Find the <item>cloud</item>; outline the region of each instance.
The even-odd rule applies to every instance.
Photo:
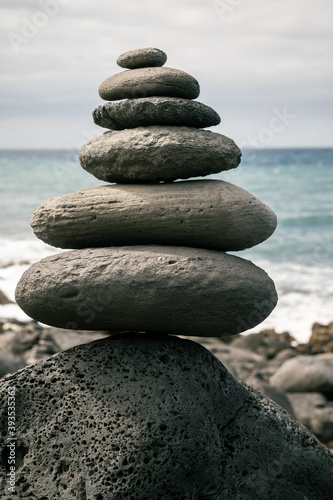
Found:
[[[245,135],[249,128],[258,128],[257,122],[268,119],[274,107],[286,105],[300,117],[293,133],[288,128],[284,137],[277,138],[277,145],[291,140],[308,145],[311,138],[304,135],[311,123],[317,127],[316,146],[320,141],[318,129],[322,131],[322,140],[328,140],[326,125],[327,110],[333,100],[332,92],[333,70],[330,62],[333,51],[333,37],[331,26],[333,7],[331,0],[275,0],[227,1],[203,0],[151,0],[112,2],[105,0],[42,0],[38,1],[2,1],[0,7],[0,26],[7,42],[1,49],[3,74],[0,78],[0,103],[2,119],[10,118],[1,139],[0,148],[24,143],[16,135],[17,128],[27,128],[29,121],[34,123],[34,130],[30,134],[30,140],[34,147],[39,147],[39,138],[43,136],[43,145],[65,144],[69,137],[75,142],[77,133],[69,134],[68,127],[57,127],[57,140],[53,133],[47,138],[47,129],[50,125],[50,117],[60,123],[62,119],[79,130],[83,114],[92,111],[101,101],[97,93],[98,86],[106,77],[123,70],[114,63],[120,53],[137,47],[154,46],[165,50],[168,55],[167,65],[185,70],[197,78],[201,86],[200,100],[214,107],[226,117],[224,125],[230,132]],[[8,36],[11,32],[26,39],[16,52]],[[29,22],[31,33],[30,39],[23,36],[29,32]]]

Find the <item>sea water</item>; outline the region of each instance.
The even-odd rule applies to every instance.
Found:
[[[313,322],[327,323],[333,320],[333,149],[244,150],[241,165],[236,169],[207,177],[229,181],[249,191],[272,208],[278,216],[278,226],[274,234],[265,242],[251,249],[231,253],[250,260],[268,273],[274,281],[279,295],[279,303],[270,316],[250,332],[267,328],[275,328],[277,332],[288,331],[300,342],[308,340]],[[0,207],[1,211],[0,230],[0,289],[13,301],[16,284],[25,269],[32,263],[44,257],[61,251],[45,244],[35,237],[29,223],[33,210],[51,197],[103,184],[81,168],[79,164],[77,151],[1,151],[0,156]],[[15,318],[27,321],[27,316],[15,305],[0,306],[0,319]],[[215,304],[217,308],[224,305]]]

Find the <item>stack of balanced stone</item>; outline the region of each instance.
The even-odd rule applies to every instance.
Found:
[[[37,237],[53,246],[75,250],[49,257],[31,266],[21,279],[16,290],[16,301],[29,316],[52,326],[77,329],[219,337],[235,334],[253,327],[263,321],[276,305],[277,297],[273,282],[263,270],[246,260],[226,253],[251,247],[269,238],[276,226],[276,216],[266,205],[243,189],[221,180],[191,180],[176,182],[171,181],[216,173],[238,167],[242,153],[232,140],[222,135],[203,129],[221,122],[218,115],[212,108],[193,100],[199,96],[199,85],[195,78],[182,71],[164,66],[166,55],[161,50],[150,48],[130,51],[120,56],[116,62],[126,70],[107,78],[99,88],[99,95],[108,102],[93,112],[95,123],[110,130],[85,144],[79,156],[82,167],[100,180],[116,184],[99,186],[51,199],[35,211],[31,224]]]
[[[171,500],[216,499],[333,499],[332,455],[278,406],[235,379],[213,354],[196,342],[176,335],[221,337],[243,331],[261,322],[272,311],[277,299],[274,285],[266,273],[247,260],[225,253],[251,247],[266,239],[275,230],[276,220],[271,210],[248,192],[221,180],[171,181],[210,174],[237,167],[241,154],[231,139],[202,128],[219,123],[219,116],[210,108],[194,100],[200,92],[197,81],[184,72],[162,66],[167,56],[156,48],[126,52],[117,61],[128,70],[108,78],[100,87],[100,95],[109,102],[94,111],[95,122],[112,130],[84,145],[80,157],[81,165],[99,179],[112,183],[51,199],[36,210],[31,223],[37,236],[53,246],[76,249],[47,258],[31,266],[19,281],[16,294],[18,303],[33,319],[59,327],[119,332],[103,339],[76,346],[2,379],[0,386],[0,421],[7,422],[8,394],[16,387],[16,435],[14,444],[17,455],[15,492],[19,498],[72,498],[92,500],[155,499]],[[7,487],[9,440],[1,433],[0,496],[5,500],[13,498]]]

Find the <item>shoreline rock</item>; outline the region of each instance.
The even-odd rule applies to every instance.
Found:
[[[262,345],[262,349],[258,349],[262,354],[250,349],[247,343],[241,348],[237,347],[239,340],[246,339],[247,335],[241,334],[230,338],[196,337],[185,337],[201,344],[223,363],[233,376],[257,390],[280,405],[287,398],[292,408],[292,412],[300,423],[304,425],[318,438],[333,451],[333,438],[327,440],[323,439],[329,437],[333,424],[327,428],[331,413],[328,409],[333,407],[333,402],[322,394],[317,392],[287,393],[270,384],[270,377],[283,365],[285,361],[300,354],[296,345],[289,334],[285,333],[283,343],[288,339],[294,344],[270,357],[272,351],[269,347],[269,340],[272,340],[272,349],[275,350],[276,342],[275,336],[282,335],[270,330],[256,333],[257,341],[251,340],[250,344]],[[55,354],[79,345],[114,335],[109,332],[103,331],[96,332],[92,331],[68,330],[43,326],[34,321],[26,322],[21,322],[17,320],[8,320],[0,323],[0,349],[4,363],[0,362],[0,375],[4,376],[10,373],[14,373],[20,368],[49,358]],[[331,325],[326,325],[328,331]],[[325,325],[320,326],[325,329]]]
[[[299,498],[311,495],[312,500],[331,500],[333,493],[333,456],[303,427],[278,406],[251,388],[234,379],[220,362],[198,343],[173,337],[153,338],[149,336],[120,335],[73,348],[0,380],[2,419],[7,413],[8,387],[16,387],[17,435],[16,447],[18,457],[16,475],[18,495],[33,493],[39,498],[47,492],[49,498],[64,498],[89,491],[94,497],[113,498],[205,498],[213,494],[218,498],[271,498],[273,490],[276,498]],[[4,473],[0,484],[4,492],[6,486]]]

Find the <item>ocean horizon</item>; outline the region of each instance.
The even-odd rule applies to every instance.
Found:
[[[325,324],[333,321],[332,301],[333,297],[333,199],[332,195],[333,177],[333,148],[298,148],[244,149],[241,165],[236,169],[204,177],[223,180],[237,185],[250,192],[273,209],[278,219],[278,227],[269,239],[256,247],[240,252],[228,252],[249,260],[266,271],[274,281],[279,295],[278,305],[266,321],[246,333],[272,327],[278,332],[288,331],[300,342],[306,342],[310,336],[312,324],[316,322]],[[52,197],[103,184],[80,167],[77,150],[63,149],[0,150],[1,197],[0,204],[2,215],[0,225],[0,290],[13,301],[16,283],[24,271],[32,263],[48,255],[59,253],[61,249],[50,247],[35,237],[29,223],[34,209]],[[16,304],[0,306],[0,320],[15,318],[25,321],[29,319]]]

